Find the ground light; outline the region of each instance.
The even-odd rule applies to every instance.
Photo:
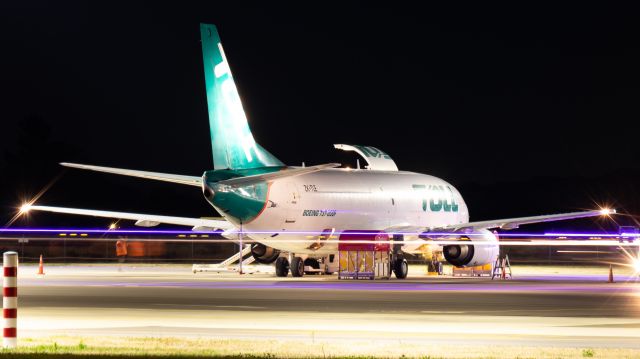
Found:
[[[628,250],[623,247],[620,247],[627,258],[628,258],[629,262],[628,264],[621,264],[628,267],[632,267],[634,270],[636,275],[640,275],[640,248],[638,248],[636,253],[634,255],[631,251],[631,249]]]
[[[601,214],[607,216],[611,214],[616,214],[616,210],[614,209],[606,208],[602,208],[600,211]]]
[[[30,211],[32,204],[28,202],[23,204],[22,204],[19,210],[19,214],[21,215],[26,214]]]

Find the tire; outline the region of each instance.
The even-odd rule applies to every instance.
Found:
[[[293,277],[302,277],[304,274],[304,262],[301,257],[293,257],[292,260],[290,268],[291,273]]]
[[[408,273],[408,264],[405,258],[399,258],[394,261],[393,271],[397,279],[404,279],[407,277]]]
[[[289,263],[286,257],[279,257],[275,262],[275,268],[276,276],[279,277],[285,277],[288,275],[289,267]]]

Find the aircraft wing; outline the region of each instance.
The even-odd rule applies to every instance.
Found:
[[[202,186],[202,177],[152,172],[117,168],[98,166],[70,163],[62,162],[61,166],[95,171],[116,174],[169,182],[200,187]],[[314,172],[329,168],[339,167],[340,163],[330,163],[313,166],[296,168],[290,168],[275,172],[263,174],[233,178],[215,183],[219,186],[235,188],[243,186],[246,186],[265,181],[271,181],[282,178],[288,177],[292,177]]]
[[[444,226],[442,227],[430,228],[429,231],[438,232],[452,232],[469,231],[481,229],[492,229],[496,228],[505,229],[516,229],[521,225],[546,222],[601,216],[607,216],[611,214],[616,214],[615,210],[604,209],[600,210],[584,211],[558,214],[523,217],[473,222]]]
[[[93,171],[109,173],[123,175],[169,182],[200,187],[202,186],[202,178],[197,176],[191,176],[171,174],[164,173],[143,171],[126,169],[89,165],[70,163],[62,162],[61,165],[67,167],[89,170]]]
[[[235,228],[232,224],[227,221],[223,220],[200,218],[192,218],[165,216],[144,214],[94,210],[47,206],[31,205],[21,211],[31,211],[31,210],[70,214],[82,215],[98,217],[113,218],[123,219],[136,221],[136,225],[147,227],[151,227],[161,223],[179,225],[190,226],[194,228],[208,228],[221,229],[225,230]]]

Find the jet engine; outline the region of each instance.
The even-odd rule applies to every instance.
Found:
[[[494,262],[499,254],[499,245],[497,236],[488,230],[482,229],[463,236],[455,237],[461,244],[457,244],[447,245],[443,246],[443,254],[447,262],[457,267],[464,267],[479,266]]]
[[[254,243],[251,248],[251,253],[254,258],[258,263],[265,264],[269,264],[273,262],[279,257],[280,251],[271,247],[269,247],[259,243]]]

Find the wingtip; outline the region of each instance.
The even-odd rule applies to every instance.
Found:
[[[78,164],[78,163],[60,162],[59,164],[64,167],[75,168],[82,168],[87,165]]]
[[[616,209],[604,208],[603,208],[598,212],[602,215],[608,215],[615,214],[617,213]]]

